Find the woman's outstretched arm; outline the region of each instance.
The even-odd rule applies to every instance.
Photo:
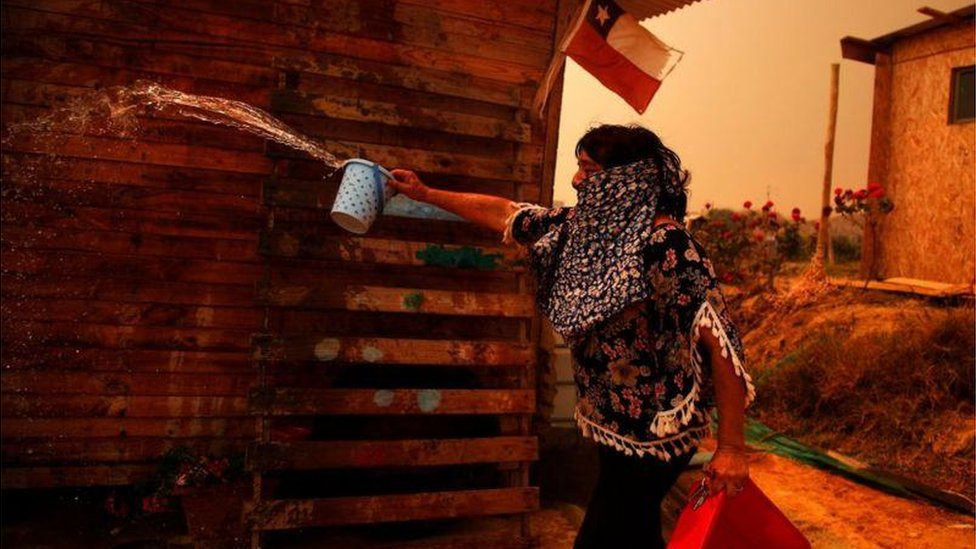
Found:
[[[414,171],[402,169],[395,169],[390,172],[396,178],[389,183],[398,191],[412,199],[428,203],[455,214],[471,222],[504,234],[507,219],[518,210],[515,202],[501,197],[474,193],[454,192],[431,188],[424,184]]]

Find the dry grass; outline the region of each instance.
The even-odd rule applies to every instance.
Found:
[[[836,449],[879,466],[969,494],[973,485],[973,422],[976,369],[973,307],[938,309],[923,317],[912,316],[884,331],[858,329],[856,321],[821,323],[803,335],[793,351],[757,371],[757,408],[761,421],[814,445]]]

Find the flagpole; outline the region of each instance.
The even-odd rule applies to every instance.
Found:
[[[531,111],[532,118],[537,121],[541,119],[543,111],[547,102],[553,86],[561,71],[565,65],[566,54],[563,52],[564,38],[567,34],[572,32],[586,12],[592,0],[586,0],[580,7],[571,21],[573,22],[565,28],[566,30],[556,43],[556,50],[551,60],[534,98]]]

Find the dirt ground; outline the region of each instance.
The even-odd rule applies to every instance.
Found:
[[[972,302],[947,302],[896,294],[855,289],[835,289],[804,306],[783,311],[766,295],[738,299],[733,308],[741,325],[750,371],[759,384],[759,398],[750,414],[772,427],[812,446],[834,450],[887,470],[927,484],[973,496],[974,470],[974,449],[976,445],[976,420],[973,416],[971,399],[967,402],[960,401],[958,410],[947,409],[924,417],[925,422],[911,428],[924,430],[924,441],[911,443],[900,441],[889,432],[885,437],[872,431],[847,433],[825,430],[811,432],[802,423],[804,418],[792,417],[783,411],[771,412],[762,398],[762,379],[768,370],[776,368],[789,355],[802,348],[826,328],[839,328],[846,344],[857,344],[878,335],[902,333],[942,322],[949,316],[972,311]],[[919,368],[932,368],[931,376],[956,375],[956,371],[937,371],[950,365],[919,364]],[[778,284],[782,296],[794,279],[787,275]],[[906,385],[906,391],[923,390]]]
[[[755,451],[750,457],[750,476],[759,487],[793,522],[817,549],[920,548],[976,548],[976,521],[971,517],[919,501],[892,496],[833,474],[804,465],[782,457]],[[576,505],[560,505],[533,515],[533,526],[542,536],[542,547],[549,549],[570,549],[576,534],[568,529],[578,527],[584,511]],[[702,477],[699,469],[691,469],[682,476],[665,507],[666,511],[684,503],[686,492]],[[669,531],[675,517],[665,512],[665,532]]]

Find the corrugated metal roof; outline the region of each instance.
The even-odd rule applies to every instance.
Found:
[[[934,17],[922,22],[887,34],[871,40],[867,40],[850,36],[845,37],[841,40],[842,58],[874,64],[876,53],[888,51],[891,45],[900,40],[938,28],[971,19],[976,15],[976,4],[972,4],[945,14],[947,17]]]
[[[700,0],[616,0],[617,4],[623,9],[639,20],[649,18],[668,13],[699,1]]]

